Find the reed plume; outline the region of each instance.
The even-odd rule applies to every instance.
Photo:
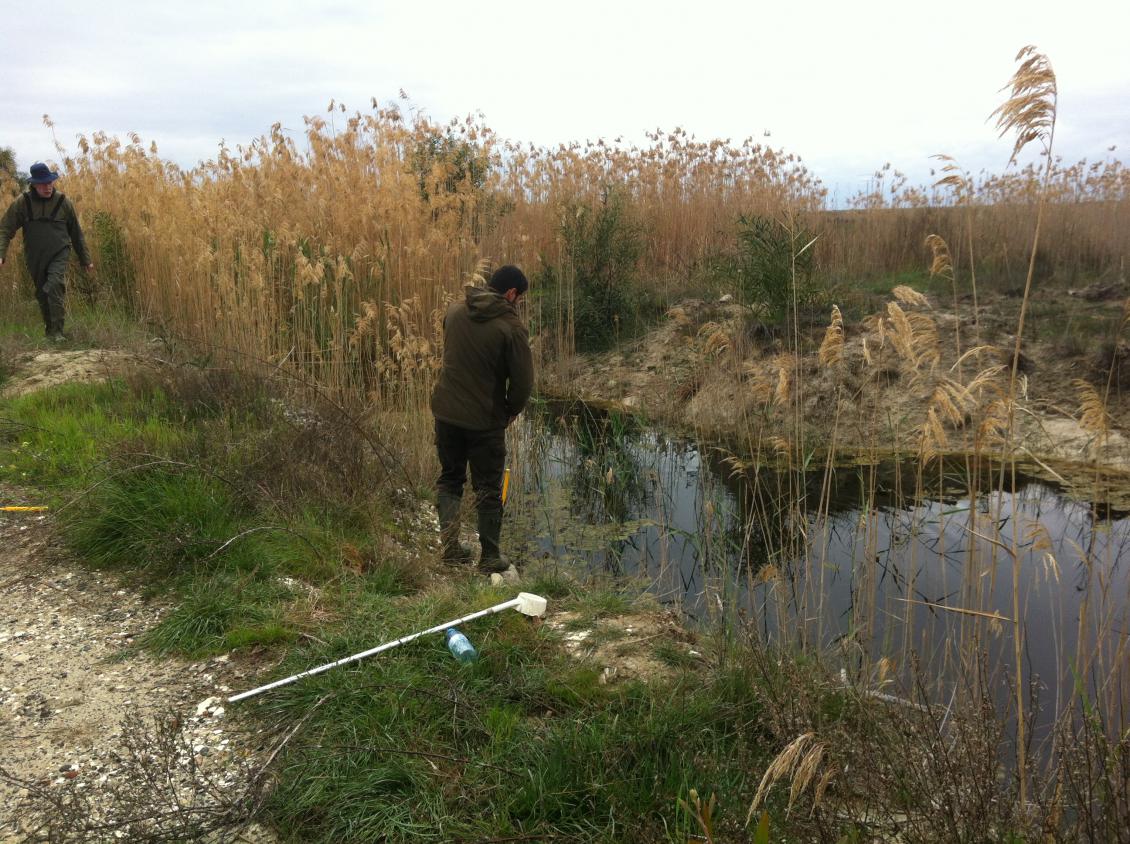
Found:
[[[928,298],[923,294],[905,285],[898,285],[891,290],[892,294],[898,301],[911,306],[930,307]]]
[[[808,732],[797,737],[774,758],[762,778],[747,815],[746,823],[748,824],[768,793],[776,782],[785,778],[790,778],[790,793],[787,811],[791,810],[797,799],[815,780],[818,784],[814,796],[814,806],[818,804],[831,780],[830,776],[826,775],[817,781],[816,776],[824,759],[825,744],[816,740],[814,733]]]
[[[839,307],[833,304],[830,324],[826,330],[824,338],[819,349],[818,356],[823,365],[834,365],[840,363],[842,359],[845,339],[842,315]]]
[[[776,405],[781,406],[785,405],[789,402],[792,386],[792,380],[790,368],[781,365],[778,370],[778,377],[776,386],[774,391],[773,398]]]
[[[1091,384],[1081,379],[1077,379],[1073,381],[1078,395],[1080,406],[1080,425],[1084,430],[1096,434],[1101,445],[1109,435],[1111,430],[1111,419],[1103,398]]]
[[[1020,152],[1031,142],[1039,141],[1045,158],[1045,166],[1036,201],[1037,213],[1023,295],[1021,301],[1011,367],[1005,432],[1006,448],[1012,448],[1019,365],[1026,318],[1054,159],[1052,154],[1057,106],[1057,88],[1055,75],[1047,58],[1029,45],[1019,51],[1015,60],[1020,63],[1009,84],[1010,96],[991,116],[995,116],[1002,137],[1011,131],[1017,134],[1009,163],[1015,163]],[[1022,653],[1023,649],[1023,626],[1019,623],[1013,626],[1013,653],[1015,676],[1015,703],[1017,714],[1017,765],[1019,777],[1018,797],[1020,805],[1026,805],[1028,789],[1028,771]],[[1019,545],[1014,526],[1012,557],[1013,617],[1020,619],[1020,561],[1016,551]],[[1016,467],[1014,461],[1010,464],[1013,489],[1016,485]],[[1002,461],[999,483],[1004,487],[1005,465]]]
[[[1010,90],[1010,97],[989,116],[997,118],[997,127],[1002,137],[1012,132],[1017,133],[1009,163],[1014,163],[1025,146],[1034,141],[1040,141],[1045,155],[1050,157],[1057,113],[1057,82],[1052,66],[1045,55],[1038,52],[1034,46],[1028,44],[1019,51],[1014,60],[1021,62],[1009,83],[1001,90]]]

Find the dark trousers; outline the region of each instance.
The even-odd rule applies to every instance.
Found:
[[[65,311],[65,273],[70,250],[64,250],[61,254],[50,261],[40,277],[35,278],[36,296],[46,328],[46,333],[62,332],[64,327]]]
[[[435,443],[442,470],[437,481],[437,491],[461,498],[466,481],[466,471],[469,463],[476,507],[480,513],[502,512],[502,487],[506,455],[505,429],[501,428],[482,431],[469,430],[435,419]]]

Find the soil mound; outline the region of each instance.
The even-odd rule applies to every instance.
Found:
[[[43,351],[25,354],[16,358],[11,365],[13,374],[0,391],[0,397],[10,398],[26,394],[44,388],[71,382],[81,382],[86,383],[106,380],[130,369],[153,364],[130,352],[108,349]]]

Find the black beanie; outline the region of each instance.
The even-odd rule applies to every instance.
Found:
[[[519,268],[513,265],[505,265],[494,271],[489,282],[490,288],[503,295],[510,289],[515,289],[520,294],[525,294],[529,285],[527,278]]]

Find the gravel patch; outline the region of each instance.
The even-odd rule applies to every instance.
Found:
[[[44,835],[43,808],[57,840],[177,840],[154,834],[162,828],[188,830],[198,821],[215,824],[227,804],[246,794],[270,751],[265,735],[233,719],[222,698],[246,683],[228,655],[196,662],[156,657],[133,647],[139,636],[158,622],[166,608],[142,597],[115,575],[79,568],[52,542],[51,517],[35,513],[0,513],[0,842],[37,840]],[[261,830],[243,828],[208,840],[274,840]],[[122,812],[168,816],[164,821],[122,826]],[[8,489],[0,489],[1,504],[19,504]]]

